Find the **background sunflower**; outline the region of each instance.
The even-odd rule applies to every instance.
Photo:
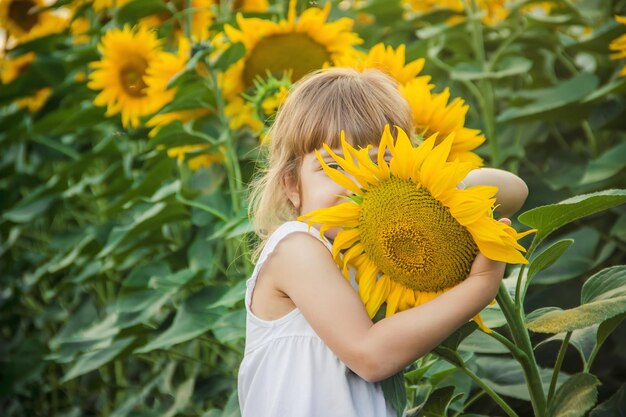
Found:
[[[103,59],[90,64],[96,70],[89,75],[89,88],[101,91],[94,101],[96,105],[107,106],[107,117],[121,112],[123,126],[139,127],[140,123],[140,117],[152,114],[158,110],[172,98],[173,93],[162,89],[149,94],[147,90],[146,77],[149,68],[159,56],[160,48],[160,43],[154,32],[141,28],[135,29],[125,26],[122,30],[116,29],[109,30],[102,39],[99,49]]]

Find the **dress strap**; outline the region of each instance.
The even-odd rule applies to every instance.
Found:
[[[265,262],[269,256],[274,250],[280,241],[290,234],[296,232],[303,232],[308,233],[315,237],[323,243],[330,251],[332,246],[330,242],[320,234],[319,230],[305,223],[297,221],[290,221],[283,224],[272,233],[264,247],[257,262],[257,267]]]
[[[245,303],[248,310],[258,274],[258,273],[263,265],[281,240],[292,233],[299,232],[309,233],[323,243],[329,251],[331,251],[332,245],[327,239],[320,234],[319,230],[305,223],[297,221],[290,221],[283,224],[272,233],[268,239],[259,257],[252,274],[246,283],[247,287]]]

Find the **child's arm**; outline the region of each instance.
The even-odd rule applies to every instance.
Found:
[[[528,189],[526,183],[519,177],[507,171],[491,168],[482,168],[471,171],[462,182],[468,187],[478,185],[492,185],[498,187],[498,192],[496,196],[496,211],[503,217],[510,217],[520,209],[524,203],[528,195]]]
[[[430,302],[394,315],[374,324],[368,316],[363,304],[354,290],[341,274],[327,249],[312,236],[302,233],[296,233],[285,238],[264,266],[264,275],[271,279],[275,288],[290,297],[319,336],[350,369],[368,381],[377,381],[387,378],[430,351],[456,329],[473,317],[494,299],[504,272],[505,264],[489,260],[480,255],[476,258],[468,278],[463,282]]]

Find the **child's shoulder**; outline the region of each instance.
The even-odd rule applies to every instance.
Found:
[[[330,253],[332,245],[324,236],[320,234],[319,230],[305,223],[297,221],[289,221],[284,223],[272,232],[266,242],[259,258],[259,262],[263,262],[271,254],[278,251],[282,256],[301,258],[308,255],[312,255],[319,252],[315,249],[320,247],[320,242],[325,246],[327,250],[322,252]],[[280,251],[276,250],[280,247]]]
[[[298,221],[289,221],[284,223],[276,229],[274,231],[267,240],[266,247],[270,246],[271,247],[275,246],[282,240],[291,235],[290,240],[299,241],[308,241],[311,239],[304,239],[301,237],[295,237],[299,235],[309,235],[315,238],[324,244],[327,248],[331,249],[331,243],[321,234],[319,230],[312,226],[310,226],[306,223]]]

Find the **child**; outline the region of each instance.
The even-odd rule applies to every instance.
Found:
[[[247,312],[246,348],[238,379],[238,392],[242,416],[283,417],[396,416],[395,410],[385,400],[378,381],[385,379],[427,353],[456,329],[473,317],[495,298],[506,265],[478,255],[466,280],[432,301],[373,323],[357,293],[343,277],[331,256],[331,242],[337,231],[329,230],[322,239],[318,231],[301,222],[294,221],[299,215],[343,202],[349,193],[326,175],[313,152],[325,143],[335,149],[339,148],[341,129],[353,146],[377,145],[386,124],[411,132],[411,112],[392,79],[377,70],[328,69],[309,75],[297,83],[279,112],[270,132],[268,169],[254,186],[251,212],[257,232],[265,244],[248,283],[245,301]],[[498,185],[502,190],[497,202],[500,212],[507,215],[513,214],[524,202],[527,192],[525,184],[513,174],[494,169],[473,171],[465,180],[466,186],[484,184]]]

